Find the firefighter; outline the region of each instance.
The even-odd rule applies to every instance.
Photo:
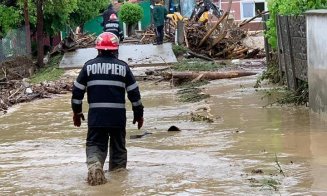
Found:
[[[106,183],[103,168],[108,151],[108,142],[109,144],[109,171],[113,171],[120,168],[126,168],[127,160],[127,151],[125,146],[126,126],[125,91],[127,92],[127,96],[131,103],[134,117],[133,124],[137,123],[138,130],[143,126],[143,107],[138,85],[127,63],[116,58],[116,53],[118,52],[119,40],[117,36],[108,32],[104,32],[97,37],[96,46],[98,53],[97,57],[86,62],[80,72],[73,86],[71,103],[73,112],[73,121],[75,126],[80,127],[81,121],[85,119],[82,110],[82,101],[86,91],[89,105],[88,116],[88,130],[86,142],[86,155],[88,171],[88,175],[87,180],[90,185],[98,185]]]
[[[114,8],[112,4],[110,3],[106,11],[104,11],[102,15],[103,21],[102,25],[104,26],[107,21],[108,21],[110,16],[113,14],[115,14],[117,17],[117,13]]]
[[[118,37],[120,41],[123,41],[123,32],[120,27],[119,24],[119,22],[116,14],[112,13],[114,14],[111,14],[108,21],[104,23],[103,31],[106,32],[110,32],[114,34]]]

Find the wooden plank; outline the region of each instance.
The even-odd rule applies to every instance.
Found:
[[[266,57],[266,62],[268,66],[270,62],[271,61],[270,52],[270,48],[267,37],[265,35],[264,37],[264,45]],[[266,31],[268,31],[268,26],[267,28],[266,22],[267,22],[269,18],[269,14],[265,14],[263,15],[262,16],[264,29]]]
[[[287,43],[286,43],[289,47],[289,52],[290,60],[288,76],[289,76],[290,86],[294,91],[296,91],[298,87],[297,80],[295,76],[295,69],[294,60],[292,43],[291,35],[290,30],[290,26],[288,21],[289,17],[290,16],[285,16],[286,27],[287,33]]]
[[[285,65],[283,43],[282,33],[280,21],[280,16],[277,15],[276,18],[277,32],[278,50],[278,54],[279,70],[281,81],[280,79],[280,84],[283,84],[283,79],[282,79],[284,76],[284,70],[286,73]]]

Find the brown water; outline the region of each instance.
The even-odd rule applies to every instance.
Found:
[[[140,131],[131,123],[132,115],[129,107],[127,128],[129,134],[141,134],[144,130],[154,133],[141,139],[127,140],[128,156],[128,170],[115,173],[105,173],[110,182],[101,186],[91,187],[86,184],[85,146],[86,122],[79,129],[72,126],[70,106],[70,94],[55,99],[41,100],[16,106],[7,115],[0,117],[0,195],[197,195],[327,195],[327,141],[327,135],[324,122],[304,108],[284,107],[261,107],[267,104],[267,100],[261,98],[263,94],[252,88],[257,76],[251,77],[212,81],[204,90],[212,95],[210,99],[194,104],[179,103],[175,94],[176,90],[163,83],[156,85],[150,82],[140,84],[145,107],[145,127]],[[190,113],[202,107],[209,107],[209,116],[214,119],[214,123],[190,122]],[[166,131],[172,124],[182,128],[181,132],[170,133]],[[267,180],[278,182],[276,191],[268,186]],[[285,176],[278,172],[275,153]],[[263,174],[251,173],[255,169],[262,169]],[[104,169],[108,169],[107,163]]]

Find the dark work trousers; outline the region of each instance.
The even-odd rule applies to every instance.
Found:
[[[88,131],[86,144],[86,148],[87,164],[89,168],[93,164],[97,163],[101,163],[103,168],[108,152],[108,140],[110,143],[109,152],[109,172],[119,168],[126,168],[127,160],[127,151],[125,146],[126,142],[125,140],[126,134],[126,128],[89,128]],[[109,140],[110,137],[110,141]]]
[[[156,40],[158,45],[163,43],[164,33],[164,25],[160,25],[162,26],[157,26],[156,29]]]

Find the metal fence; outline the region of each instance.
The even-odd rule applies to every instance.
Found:
[[[0,39],[0,62],[4,61],[7,59],[19,56],[23,56],[28,54],[27,50],[26,39],[26,34],[25,27],[21,27],[21,28],[10,30],[4,38]]]

